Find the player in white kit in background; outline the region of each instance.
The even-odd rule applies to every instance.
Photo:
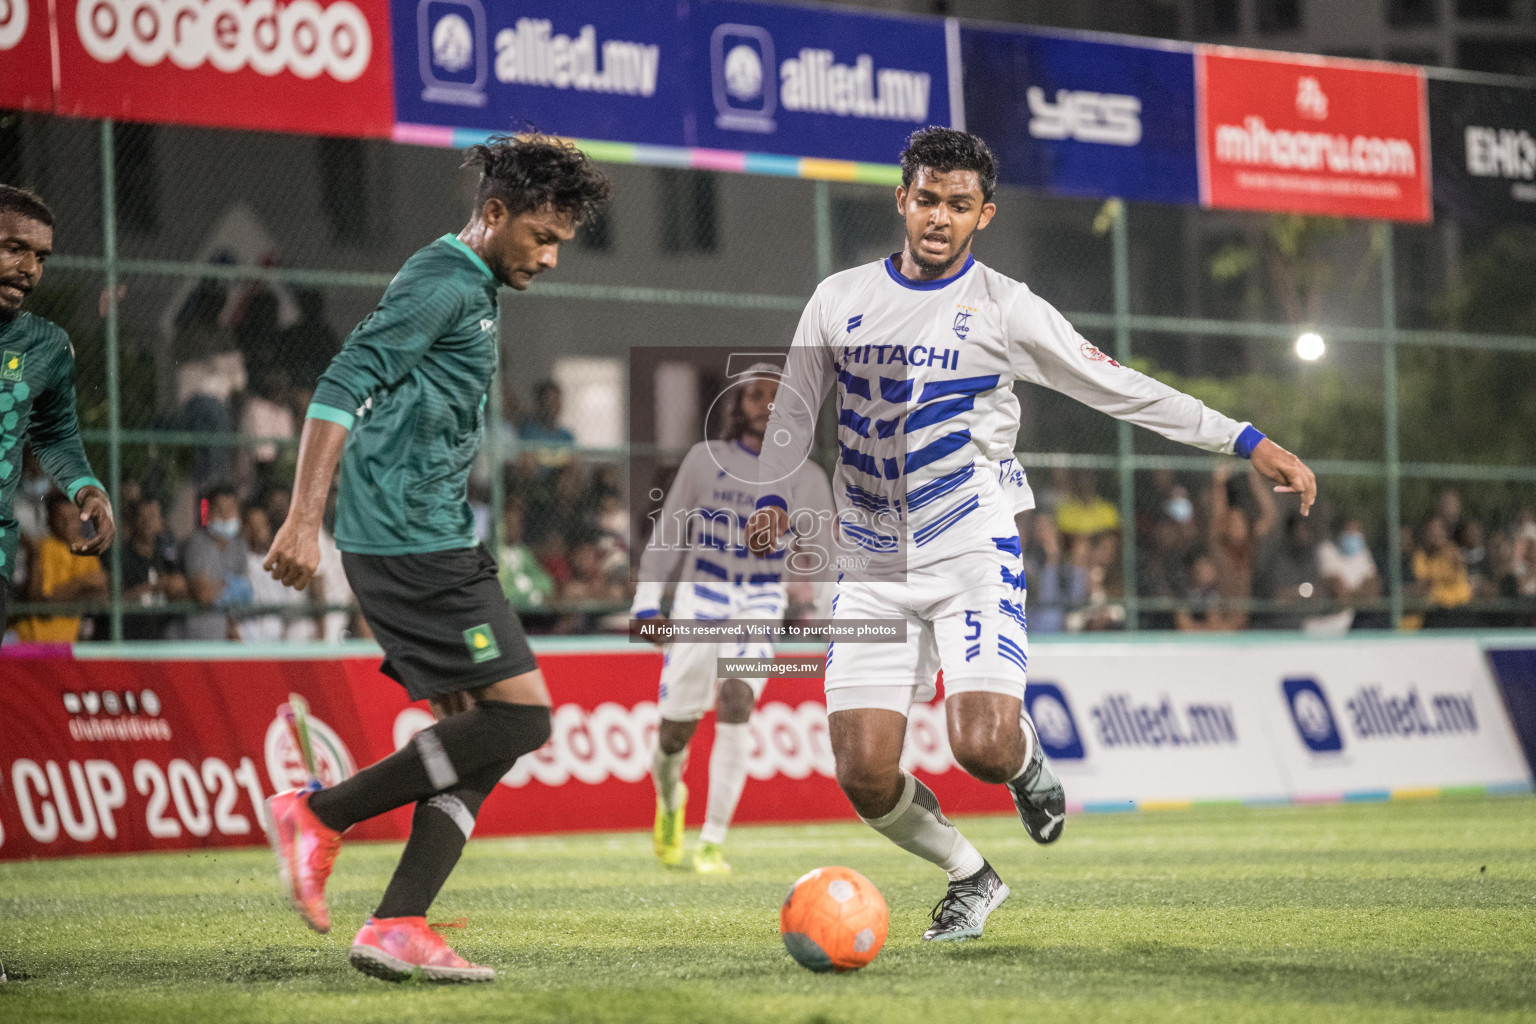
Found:
[[[1027,661],[1024,576],[1012,498],[999,478],[1019,429],[1018,379],[1050,387],[1104,412],[1205,450],[1245,456],[1282,491],[1300,493],[1303,515],[1315,499],[1316,481],[1306,465],[1259,432],[1105,356],[1029,288],[974,260],[971,240],[994,216],[995,163],[984,141],[963,131],[931,127],[914,133],[901,159],[903,183],[895,197],[906,227],[903,252],[826,278],[805,308],[790,350],[781,390],[803,399],[776,403],[759,466],[763,486],[747,534],[753,552],[773,551],[797,508],[798,496],[777,484],[810,450],[818,407],[836,385],[839,457],[832,484],[844,533],[873,556],[872,568],[848,569],[839,579],[833,619],[906,619],[906,644],[829,645],[825,685],[838,782],[862,820],[903,848],[943,868],[951,881],[924,939],[949,940],[980,936],[987,915],[1008,896],[1008,888],[982,856],[943,815],[933,791],[899,767],[910,703],[933,698],[936,670],[944,670],[948,740],[958,765],[981,781],[1007,785],[1029,836],[1043,844],[1060,838],[1066,798],[1023,708]],[[847,526],[846,517],[863,515],[863,525]]]
[[[687,453],[668,491],[640,563],[632,617],[658,620],[667,580],[677,579],[670,620],[783,620],[787,607],[785,551],[772,552],[766,560],[748,554],[744,528],[757,500],[758,456],[778,385],[779,367],[759,363],[731,384],[725,438],[699,442]],[[772,658],[774,641],[742,637],[739,641],[716,643],[668,642],[658,690],[661,719],[652,773],[658,795],[654,837],[655,855],[668,867],[683,861],[687,787],[681,780],[692,738],[701,716],[713,706],[717,714],[710,764],[706,818],[692,866],[701,873],[728,873],[722,845],[745,783],[751,746],[749,718],[766,685],[766,677],[716,679],[717,659]],[[832,516],[832,498],[824,472],[812,462],[797,466],[790,482],[807,506]]]

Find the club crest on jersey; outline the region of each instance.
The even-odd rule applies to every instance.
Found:
[[[482,332],[488,332],[494,329],[496,323],[494,319],[480,319],[480,325]]]
[[[1081,347],[1081,354],[1086,358],[1092,361],[1106,362],[1117,367],[1121,365],[1114,359],[1109,356],[1090,342],[1084,341]]]
[[[959,306],[952,326],[953,331],[960,340],[965,341],[970,329],[968,322],[976,311],[973,307]]]
[[[25,358],[25,353],[7,350],[0,359],[0,379],[21,381]]]
[[[847,333],[850,333],[861,325],[862,321],[862,314],[856,314],[848,319],[846,329]]]

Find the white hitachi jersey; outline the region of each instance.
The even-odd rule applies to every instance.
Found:
[[[632,614],[639,618],[657,613],[668,581],[678,580],[670,617],[679,619],[782,618],[786,607],[783,549],[763,558],[752,556],[745,545],[745,525],[755,506],[758,455],[737,441],[713,440],[696,443],[683,460],[653,525],[652,536],[641,558]],[[825,473],[815,463],[805,462],[789,477],[796,492],[807,507],[832,516],[832,498]]]
[[[832,484],[845,537],[872,552],[900,552],[908,566],[926,565],[1013,535],[1014,498],[999,478],[1018,434],[1019,404],[1011,386],[1019,379],[1054,388],[1094,408],[1185,443],[1219,452],[1232,452],[1241,438],[1244,455],[1263,435],[1208,408],[1199,401],[1112,360],[1076,332],[1060,313],[1021,284],[970,258],[957,276],[930,283],[903,279],[889,258],[831,276],[821,284],[805,309],[794,337],[760,460],[760,505],[781,504],[794,511],[802,501],[786,480],[813,438],[815,416],[827,391],[836,383],[839,457]]]

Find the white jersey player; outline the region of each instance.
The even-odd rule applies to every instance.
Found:
[[[733,384],[726,438],[695,443],[681,464],[654,523],[652,537],[641,559],[632,616],[641,620],[659,618],[666,582],[677,579],[670,620],[761,620],[778,624],[787,612],[786,551],[776,551],[761,559],[750,554],[745,545],[745,526],[756,505],[759,451],[778,385],[778,368],[759,364]],[[684,852],[684,817],[688,791],[680,779],[699,719],[713,706],[717,712],[705,821],[692,865],[701,873],[729,872],[722,845],[744,786],[751,746],[748,719],[767,682],[763,675],[717,679],[717,659],[771,659],[776,646],[770,638],[743,636],[727,642],[675,642],[667,643],[657,696],[661,720],[652,772],[658,796],[654,835],[656,856],[670,867],[681,863]],[[824,472],[812,462],[797,466],[789,482],[807,505],[831,520],[832,498]]]
[[[839,458],[832,486],[847,539],[871,557],[844,557],[833,619],[902,619],[907,623],[904,644],[829,645],[825,682],[831,740],[840,785],[863,820],[903,848],[944,868],[951,881],[924,939],[945,940],[974,937],[1009,890],[980,853],[943,817],[934,793],[899,766],[910,704],[933,697],[936,670],[943,670],[949,743],[959,766],[980,780],[1008,785],[1027,832],[1040,844],[1060,837],[1066,798],[1023,708],[1027,661],[1024,578],[1013,496],[1000,478],[1018,429],[1017,379],[1051,387],[1099,410],[1207,450],[1251,457],[1260,472],[1301,495],[1304,514],[1315,497],[1315,480],[1301,461],[1253,429],[1109,358],[1075,332],[1057,311],[1023,285],[975,261],[970,242],[994,215],[995,164],[984,142],[962,131],[930,127],[914,134],[902,156],[903,184],[895,193],[907,234],[902,253],[825,279],[804,311],[787,360],[786,371],[759,463],[761,494],[747,533],[752,551],[771,551],[798,508],[799,495],[780,484],[808,450],[816,414],[828,390],[836,388]]]

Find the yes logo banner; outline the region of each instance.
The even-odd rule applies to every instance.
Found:
[[[1006,182],[1068,195],[1097,196],[1194,204],[1199,198],[1196,146],[1194,59],[1188,48],[1125,45],[1044,34],[967,28],[958,33],[965,81],[965,126],[985,138],[1000,160],[1000,177]]]

